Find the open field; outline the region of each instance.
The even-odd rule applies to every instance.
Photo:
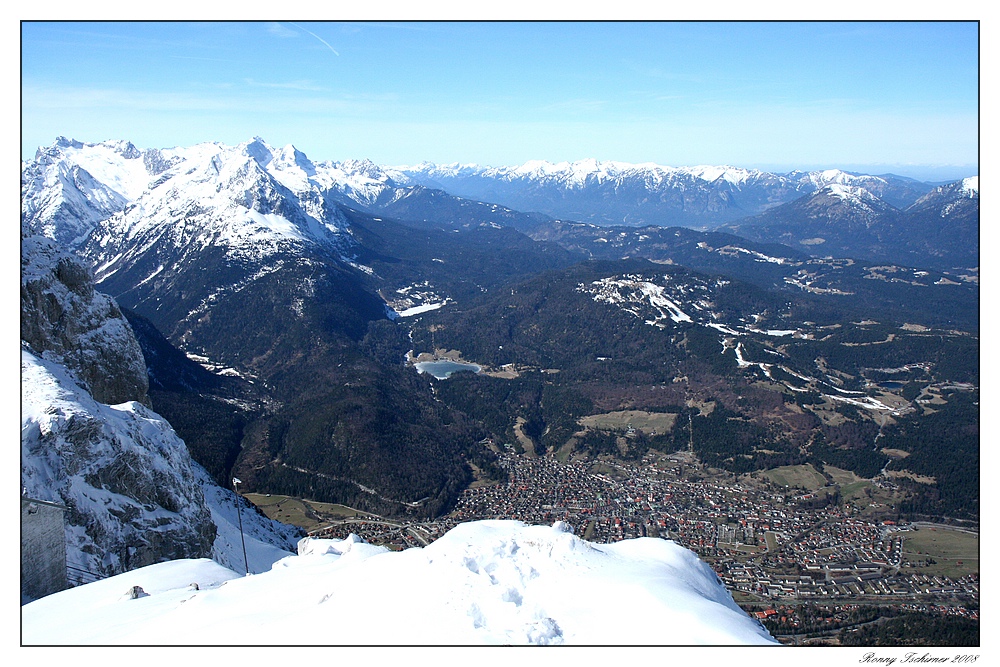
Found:
[[[756,546],[744,544],[740,544],[735,547],[735,550],[746,553],[751,554],[757,554],[764,553],[766,549]]]
[[[922,561],[929,558],[937,562],[919,568],[918,571],[930,575],[941,575],[955,578],[979,571],[979,536],[968,532],[949,529],[945,527],[922,527],[918,530],[904,532],[903,551],[903,560]]]
[[[749,592],[738,590],[732,591],[732,596],[734,600],[738,604],[742,602],[755,602],[759,601],[759,597]]]
[[[828,465],[824,465],[824,472],[830,476],[834,483],[839,486],[844,487],[855,484],[866,482],[867,480],[858,476],[853,472]]]
[[[873,485],[865,479],[858,482],[841,486],[841,498],[845,501],[857,501],[862,505],[866,505],[868,496],[866,490],[872,489]]]
[[[709,415],[715,410],[716,405],[715,401],[704,402],[691,399],[687,401],[686,405],[690,408],[697,407],[699,410],[699,416],[705,416]]]
[[[264,512],[267,517],[284,523],[300,527],[308,531],[315,528],[331,519],[348,518],[363,518],[371,515],[343,505],[304,500],[281,495],[247,493],[243,496]]]
[[[585,427],[601,430],[626,430],[629,426],[648,435],[667,433],[672,429],[677,417],[677,413],[655,413],[643,411],[627,410],[587,416],[580,418],[579,423]]]
[[[475,489],[487,486],[492,486],[497,485],[499,481],[491,478],[481,469],[469,460],[468,464],[473,472],[474,481],[470,484],[469,489]]]
[[[612,479],[618,480],[627,478],[627,474],[619,467],[614,465],[609,465],[603,461],[604,457],[602,456],[590,466],[589,471],[592,474],[603,475]]]
[[[870,490],[874,487],[869,480],[859,477],[853,472],[826,465],[823,470],[841,490],[841,496],[844,501],[861,501],[862,504],[867,504],[868,497],[865,490]]]
[[[719,543],[718,547],[749,554],[756,554],[763,553],[765,549],[751,545],[732,543]]]
[[[900,459],[908,457],[910,453],[903,450],[895,449],[884,448],[880,451],[886,455],[892,458],[896,459]]]
[[[561,463],[565,463],[569,461],[575,449],[575,446],[578,441],[576,436],[579,434],[574,434],[574,437],[572,437],[557,450],[554,455],[557,461]]]
[[[766,471],[762,474],[779,486],[783,486],[791,488],[800,487],[810,490],[816,490],[825,486],[827,482],[824,476],[818,472],[810,465],[797,465],[795,466],[785,466]]]
[[[516,437],[519,444],[525,452],[527,456],[534,458],[536,455],[534,442],[528,435],[523,432],[523,426],[527,421],[522,417],[517,417],[515,424],[513,428]]]
[[[885,475],[890,478],[906,478],[922,484],[935,484],[936,480],[934,477],[919,475],[906,470],[902,470],[900,471],[886,471]]]

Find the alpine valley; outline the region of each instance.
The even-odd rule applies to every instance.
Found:
[[[419,523],[449,517],[566,521],[583,539],[598,539],[597,502],[576,500],[568,477],[557,499],[513,515],[492,507],[467,516],[470,492],[513,487],[522,464],[567,466],[617,480],[615,469],[671,470],[677,461],[714,480],[752,481],[790,505],[893,522],[928,521],[979,525],[979,193],[976,175],[951,184],[832,170],[777,174],[724,166],[672,167],[590,161],[497,168],[462,165],[379,166],[367,161],[314,161],[292,146],[274,148],[258,137],[234,147],[211,142],[185,148],[141,149],[124,140],[87,144],[61,137],[22,166],[21,281],[22,395],[34,416],[22,430],[22,484],[34,499],[68,504],[74,472],[58,469],[44,448],[60,442],[91,485],[87,502],[74,501],[75,566],[111,575],[169,558],[209,557],[218,531],[210,496],[236,476],[250,493],[338,504],[392,521]],[[645,493],[631,525],[659,526],[639,533],[679,537],[685,531],[654,513]],[[293,537],[286,527],[258,516],[260,541],[286,550]],[[439,378],[415,365],[448,359],[480,369]],[[786,471],[813,471],[822,483],[797,489],[778,478]],[[146,495],[129,501],[118,498],[140,486]],[[104,446],[107,463],[85,463]],[[46,400],[62,406],[58,427]],[[148,480],[130,476],[138,470],[155,470]],[[136,437],[154,454],[130,448]]]

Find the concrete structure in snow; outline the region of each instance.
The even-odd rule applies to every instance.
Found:
[[[21,589],[22,599],[37,599],[68,588],[64,520],[64,514],[68,508],[59,504],[22,497],[21,502]]]

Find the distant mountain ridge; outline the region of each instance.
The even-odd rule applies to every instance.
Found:
[[[673,167],[649,163],[588,160],[554,163],[536,159],[519,166],[492,167],[455,163],[441,165],[427,162],[412,166],[380,166],[369,160],[313,161],[292,145],[274,149],[258,137],[233,148],[210,142],[186,148],[138,149],[126,140],[87,144],[60,137],[51,147],[40,148],[22,175],[23,212],[37,227],[62,228],[60,242],[80,242],[87,232],[86,226],[124,208],[125,204],[159,183],[154,177],[193,159],[242,151],[277,181],[301,198],[302,209],[315,218],[320,217],[325,203],[336,202],[370,211],[392,203],[416,186],[445,190],[448,194],[548,216],[603,225],[713,227],[758,213],[834,184],[861,187],[895,207],[904,208],[935,188],[932,184],[890,174],[875,176],[833,169],[779,173],[728,166]]]
[[[971,177],[951,184],[935,187],[906,207],[894,206],[864,187],[832,184],[794,201],[770,209],[758,215],[724,225],[718,229],[758,242],[779,243],[814,255],[848,257],[945,270],[957,268],[968,269],[979,267],[979,204],[978,177]]]
[[[585,160],[556,163],[533,161],[514,167],[486,167],[460,164],[440,165],[428,163],[386,169],[396,181],[440,188],[456,195],[500,204],[522,211],[537,211],[554,217],[602,225],[647,226],[679,226],[706,229],[740,218],[756,214],[833,184],[863,187],[897,206],[908,205],[931,189],[931,185],[895,175],[876,176],[851,173],[835,169],[808,172],[798,171],[781,174],[729,166],[670,167],[651,163],[637,164]]]

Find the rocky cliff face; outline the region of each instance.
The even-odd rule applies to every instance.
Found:
[[[67,564],[99,578],[169,559],[209,557],[217,530],[186,447],[167,422],[147,407],[148,378],[140,346],[114,300],[96,291],[88,268],[53,241],[21,228],[21,495],[68,506],[65,529]]]
[[[100,402],[108,404],[136,401],[147,404],[148,379],[142,353],[130,327],[113,299],[95,291],[90,272],[82,262],[48,238],[23,233],[21,241],[21,339],[35,355],[64,364],[76,382]]]
[[[187,448],[163,419],[135,400],[111,406],[95,401],[59,363],[40,358],[21,348],[21,480],[23,496],[62,504],[69,508],[66,516],[67,564],[101,578],[168,559],[210,557],[216,530],[199,481],[195,478]]]

